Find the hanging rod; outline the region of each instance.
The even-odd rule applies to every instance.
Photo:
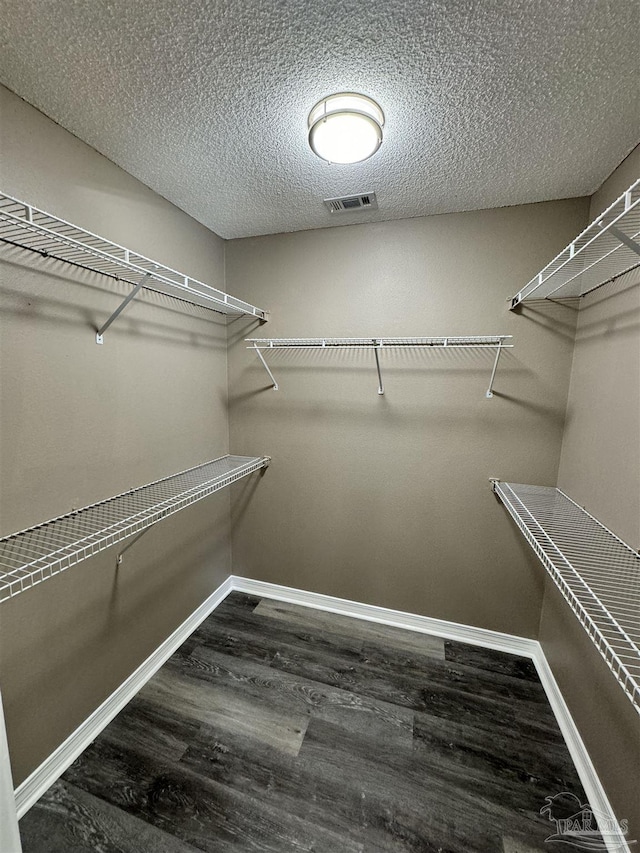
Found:
[[[511,308],[532,299],[548,298],[576,298],[587,294],[640,265],[640,179],[638,179],[608,208],[589,225],[586,229],[511,299]]]
[[[374,351],[378,380],[378,394],[383,396],[384,392],[379,353],[384,349],[442,348],[495,349],[496,352],[486,397],[493,398],[493,385],[501,351],[506,348],[512,348],[513,344],[504,344],[513,336],[507,335],[492,336],[409,337],[345,338],[293,338],[245,339],[246,343],[251,344],[247,348],[255,351],[271,379],[274,390],[279,390],[279,386],[262,353],[267,350],[282,349],[362,349]]]
[[[271,458],[227,455],[187,470],[94,504],[0,539],[0,602],[7,600],[45,580],[135,534],[139,534],[159,521],[252,473],[268,466]]]
[[[508,483],[492,480],[492,487],[511,515],[638,712],[640,713],[640,555],[558,488]]]
[[[190,303],[224,314],[253,316],[262,321],[267,320],[268,312],[106,239],[10,196],[0,193],[0,240],[110,277],[131,284],[135,288],[97,333],[96,342],[101,343],[104,332],[141,288],[179,298]]]

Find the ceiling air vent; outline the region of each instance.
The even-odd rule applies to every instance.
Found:
[[[362,194],[336,198],[325,199],[324,204],[332,214],[355,211],[374,210],[378,209],[375,193],[364,193]]]

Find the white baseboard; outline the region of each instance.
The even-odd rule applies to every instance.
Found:
[[[404,628],[470,644],[527,657],[533,661],[550,704],[568,748],[589,803],[594,811],[606,819],[609,827],[617,826],[614,813],[577,728],[555,679],[539,641],[458,623],[394,610],[232,575],[233,589],[247,594],[278,600],[397,627]],[[623,831],[613,832],[605,840],[609,853],[630,853]],[[551,796],[559,792],[548,792]]]
[[[2,699],[0,693],[0,850],[4,853],[21,853],[21,845],[14,799],[14,794],[10,762],[3,711]]]
[[[563,736],[590,805],[600,823],[611,828],[604,838],[609,853],[630,853],[630,849],[624,834],[619,824],[582,739],[544,653],[541,645],[537,642],[538,650],[533,659],[542,684]]]
[[[539,642],[531,639],[334,597],[236,576],[231,576],[158,647],[122,685],[65,740],[15,791],[16,810],[19,819],[57,779],[190,635],[232,591],[273,599],[428,634],[530,658],[534,663],[572,758],[590,804],[594,810],[607,818],[611,826],[616,825],[615,816],[575,724],[558,686]],[[618,836],[611,834],[607,840],[607,849],[613,853],[631,853],[621,830]]]
[[[481,628],[348,600],[236,576],[231,576],[234,591],[240,591],[251,595],[260,596],[370,621],[454,640],[533,658],[539,645],[535,640]]]
[[[18,820],[22,817],[99,734],[179,647],[226,597],[232,590],[231,578],[227,578],[122,684],[33,772],[14,790]]]

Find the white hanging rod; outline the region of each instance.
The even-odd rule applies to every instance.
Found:
[[[0,602],[7,600],[45,580],[135,534],[139,534],[159,521],[252,473],[268,466],[270,458],[227,455],[187,470],[94,504],[0,539]]]
[[[278,349],[362,349],[374,351],[378,380],[378,394],[383,395],[384,391],[379,354],[381,349],[441,348],[495,349],[496,353],[486,397],[493,398],[493,384],[502,348],[513,348],[511,344],[504,343],[513,336],[507,335],[496,336],[452,336],[430,337],[388,337],[366,338],[293,338],[245,339],[245,343],[252,344],[246,348],[255,351],[271,379],[274,390],[279,390],[279,386],[263,355],[263,351]]]
[[[606,210],[589,225],[586,229],[510,300],[512,309],[524,301],[545,298],[574,298],[583,296],[634,268],[640,265],[640,179],[638,179]]]
[[[511,515],[638,712],[640,713],[640,555],[558,488],[506,483],[493,480],[492,487]]]
[[[168,267],[24,202],[0,192],[0,239],[6,242],[131,284],[135,288],[103,325],[96,336],[97,343],[102,343],[102,334],[141,288],[159,292],[223,314],[250,315],[262,321],[267,320],[267,312],[202,282]]]

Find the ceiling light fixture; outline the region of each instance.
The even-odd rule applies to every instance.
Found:
[[[384,125],[384,113],[378,104],[370,98],[356,93],[338,93],[327,97],[318,102],[311,111],[308,119],[310,147],[316,155],[330,163],[343,164],[360,162],[369,158],[378,150],[382,142],[382,129]]]

